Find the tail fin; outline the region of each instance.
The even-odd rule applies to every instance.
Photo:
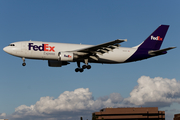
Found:
[[[164,39],[166,34],[169,27],[169,25],[160,25],[146,40],[141,44],[138,46],[138,49],[142,49],[155,50],[159,50]]]

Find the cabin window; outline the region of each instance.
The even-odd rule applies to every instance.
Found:
[[[9,44],[9,46],[15,46],[15,44]]]

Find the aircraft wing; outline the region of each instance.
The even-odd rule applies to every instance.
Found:
[[[119,43],[126,41],[127,41],[127,39],[123,40],[118,39],[116,40],[101,44],[86,48],[78,50],[76,51],[78,52],[93,53],[94,53],[97,54],[95,53],[102,55],[103,53],[107,53],[108,51],[112,51],[114,49],[120,46]]]
[[[105,43],[89,47],[82,49],[76,50],[74,51],[77,55],[82,57],[83,55],[83,58],[87,59],[88,58],[95,59],[93,60],[98,60],[98,58],[99,58],[97,54],[101,55],[105,53],[108,53],[109,51],[113,51],[113,49],[115,49],[119,47],[120,45],[119,43],[127,41],[127,39],[121,40],[123,39],[119,39]]]
[[[177,47],[168,47],[170,48],[160,49],[162,50],[157,50],[153,51],[153,50],[148,52],[148,54],[153,55],[158,55],[163,54],[167,52],[167,50],[170,50],[175,48]]]

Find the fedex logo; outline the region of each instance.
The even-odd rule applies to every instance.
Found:
[[[156,37],[152,36],[151,35],[151,40],[155,40],[162,41],[162,38],[159,36]]]
[[[72,58],[71,57],[70,55],[64,55],[64,57]]]
[[[33,49],[35,51],[39,51],[37,50],[42,51],[50,51],[55,52],[54,47],[55,49],[55,46],[51,47],[53,46],[49,46],[49,44],[43,44],[39,46],[37,45],[32,45],[35,43],[29,43],[29,50]]]

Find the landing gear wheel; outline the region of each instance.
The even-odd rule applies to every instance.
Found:
[[[79,69],[80,72],[83,72],[85,70],[83,69]]]
[[[85,69],[88,67],[85,65],[83,65],[82,68]]]
[[[22,59],[23,61],[22,66],[26,66],[25,59],[23,56]]]
[[[76,67],[75,72],[83,72],[85,70],[81,68],[77,68]]]
[[[22,66],[26,66],[26,63],[22,63]]]
[[[88,69],[91,69],[91,66],[89,65],[85,67]]]
[[[76,67],[75,72],[78,72],[79,70],[79,68],[77,68]]]

